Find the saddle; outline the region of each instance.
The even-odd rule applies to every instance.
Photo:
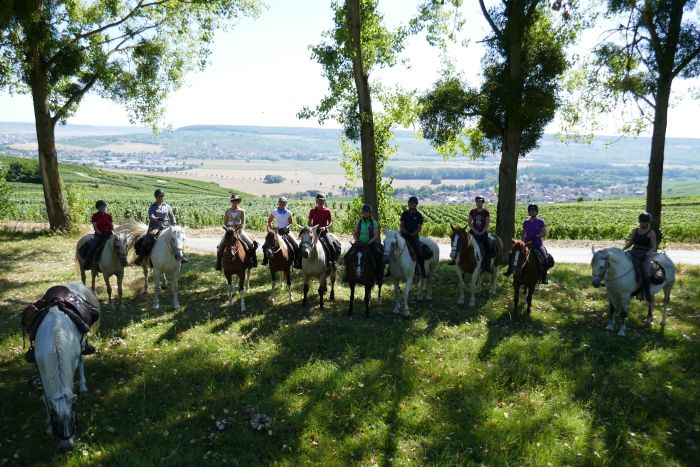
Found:
[[[650,273],[649,282],[653,285],[660,285],[664,283],[666,279],[665,270],[656,259],[661,253],[655,253],[650,260]],[[634,265],[635,277],[636,281],[641,284],[642,282],[642,266],[640,261],[639,261],[628,252],[628,256]]]
[[[93,268],[97,270],[97,272],[101,272],[99,265],[99,259],[101,256],[106,245],[107,240],[100,242],[100,243],[93,253],[92,262]],[[78,250],[78,255],[82,258],[84,262],[88,259],[87,254],[89,247],[90,241],[86,241],[86,242],[82,244]]]
[[[541,270],[543,268],[548,270],[554,267],[555,261],[552,255],[547,252],[546,258],[542,258],[541,252],[537,249],[531,250],[534,252],[537,259],[538,266]]]
[[[100,314],[99,309],[88,302],[65,286],[55,286],[48,289],[41,299],[27,306],[21,314],[21,322],[23,330],[29,335],[30,341],[33,345],[39,327],[51,307],[56,306],[64,313],[68,316],[82,334],[86,334],[92,325],[99,320]]]
[[[427,245],[421,241],[419,241],[421,247],[421,251],[423,260],[430,260],[433,256],[433,252],[431,248]],[[407,246],[409,250],[410,255],[413,261],[417,261],[417,257],[413,247],[411,243],[407,242]]]
[[[143,257],[149,255],[156,241],[160,234],[164,229],[153,229],[155,230],[149,231],[137,240],[134,246],[137,255]]]

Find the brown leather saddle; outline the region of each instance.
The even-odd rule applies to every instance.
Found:
[[[102,241],[98,246],[93,253],[92,260],[92,269],[98,270],[96,272],[101,272],[99,265],[99,260],[101,257],[107,242],[109,239],[108,237],[107,240]],[[82,258],[84,263],[88,258],[86,258],[90,243],[94,237],[92,236],[90,240],[85,242],[78,250],[78,255]]]
[[[40,325],[50,308],[56,306],[68,316],[82,334],[87,333],[92,325],[99,320],[100,314],[99,309],[88,302],[65,286],[55,286],[48,289],[42,298],[36,302],[27,306],[21,314],[21,322],[23,329],[29,336],[31,344],[35,341],[36,334]]]
[[[433,252],[430,247],[421,241],[419,241],[421,248],[422,258],[424,261],[432,258]],[[413,261],[417,261],[416,253],[411,243],[407,242],[406,244],[408,248],[411,257]]]

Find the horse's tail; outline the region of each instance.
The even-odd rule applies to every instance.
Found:
[[[136,221],[130,221],[115,228],[114,232],[119,235],[123,235],[126,241],[127,252],[133,248],[137,240],[148,231],[148,226],[142,222]]]

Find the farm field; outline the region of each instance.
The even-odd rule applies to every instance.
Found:
[[[308,309],[300,307],[300,274],[294,273],[294,302],[268,305],[269,279],[265,269],[255,271],[247,297],[250,316],[239,316],[237,306],[225,308],[224,278],[212,268],[214,256],[191,253],[180,282],[181,310],[171,311],[167,292],[160,311],[150,310],[150,300],[143,296],[140,269],[128,267],[125,281],[126,311],[104,308],[100,334],[92,340],[99,352],[85,362],[89,393],[78,395],[79,438],[73,453],[57,456],[53,439],[44,433],[44,411],[39,389],[28,383],[37,371],[24,362],[18,312],[51,285],[76,279],[72,250],[78,237],[0,231],[0,441],[0,462],[9,465],[186,465],[337,464],[564,465],[699,465],[698,434],[700,407],[696,389],[700,384],[699,314],[700,268],[680,267],[666,328],[659,327],[660,312],[652,327],[643,326],[644,306],[633,303],[625,339],[604,331],[607,306],[604,290],[590,287],[590,267],[558,264],[550,275],[550,285],[536,290],[531,321],[509,318],[512,293],[505,278],[500,278],[498,296],[480,298],[475,309],[458,306],[454,270],[441,263],[432,304],[411,302],[414,318],[405,321],[391,314],[393,287],[385,286],[382,306],[373,300],[370,319],[345,317],[348,289],[336,287],[337,301],[321,312],[314,296]],[[272,419],[265,429],[252,429],[250,408]],[[104,303],[106,291],[100,282],[97,294]]]

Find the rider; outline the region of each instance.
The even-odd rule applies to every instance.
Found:
[[[332,223],[332,213],[325,205],[326,198],[324,193],[319,192],[316,196],[316,206],[309,211],[307,226],[315,226],[321,242],[326,254],[328,267],[333,268],[337,267],[337,260],[340,256],[341,246],[338,240],[333,235],[328,235],[328,231]]]
[[[471,233],[477,241],[481,248],[482,258],[481,267],[484,272],[491,273],[491,266],[490,262],[491,256],[491,249],[488,237],[488,229],[490,222],[490,218],[489,211],[483,208],[485,200],[482,196],[475,196],[476,207],[469,212],[468,223]]]
[[[146,235],[143,240],[144,245],[141,248],[141,253],[134,262],[135,265],[140,265],[142,261],[150,252],[150,248],[155,242],[157,235],[163,230],[169,227],[171,223],[176,226],[177,222],[175,216],[171,207],[164,200],[165,192],[160,189],[156,189],[154,193],[155,201],[149,206],[148,213],[149,223]],[[188,259],[183,255],[181,263],[187,263]]]
[[[255,252],[257,245],[244,230],[245,226],[245,210],[239,207],[242,198],[236,194],[232,194],[230,199],[231,207],[226,209],[223,219],[223,227],[228,230],[234,229],[238,231],[238,235],[245,248],[247,263],[252,267],[257,267],[257,258]],[[221,271],[224,247],[225,235],[217,247],[217,257],[215,269]]]
[[[278,199],[278,208],[272,211],[269,215],[267,225],[268,229],[273,229],[273,220],[279,233],[287,242],[292,248],[292,254],[295,268],[301,269],[301,255],[299,251],[299,246],[293,235],[290,235],[290,229],[293,224],[293,213],[286,208],[287,202],[287,198],[283,196]],[[264,249],[262,265],[268,265],[268,251]]]
[[[373,218],[371,205],[365,203],[362,208],[362,215],[355,228],[353,235],[355,243],[351,248],[351,250],[361,246],[367,246],[371,254],[375,259],[375,264],[381,267],[383,265],[382,258],[383,252],[379,249],[380,237],[380,231],[378,222]],[[345,271],[343,275],[342,281],[347,283],[348,269],[348,262],[352,251],[348,251],[344,257]],[[377,275],[382,274],[381,269]]]
[[[547,234],[545,222],[541,218],[537,217],[540,208],[535,204],[530,204],[527,209],[530,217],[523,222],[523,229],[522,240],[526,243],[530,242],[533,249],[537,250],[541,256],[542,263],[541,284],[548,284],[547,273],[547,252],[544,246],[542,239]],[[511,275],[513,271],[512,257],[510,258],[508,270],[503,274],[507,276]]]
[[[425,268],[423,260],[421,244],[419,239],[419,235],[424,221],[422,214],[417,210],[418,200],[416,196],[411,196],[407,203],[408,209],[401,214],[400,221],[400,233],[408,243],[410,243],[414,250],[421,277],[426,278]]]
[[[639,223],[639,227],[632,230],[629,238],[623,249],[629,249],[631,246],[631,257],[635,266],[641,273],[641,286],[647,301],[651,301],[650,278],[651,262],[651,256],[655,253],[657,246],[656,232],[649,226],[652,219],[651,213],[643,212],[638,217]]]
[[[98,200],[95,205],[95,206],[98,211],[92,215],[91,221],[95,232],[90,242],[82,267],[85,270],[91,269],[93,262],[96,264],[100,261],[93,261],[93,256],[96,250],[109,239],[112,234],[113,228],[113,223],[112,216],[106,212],[107,208],[107,203],[102,200]]]

